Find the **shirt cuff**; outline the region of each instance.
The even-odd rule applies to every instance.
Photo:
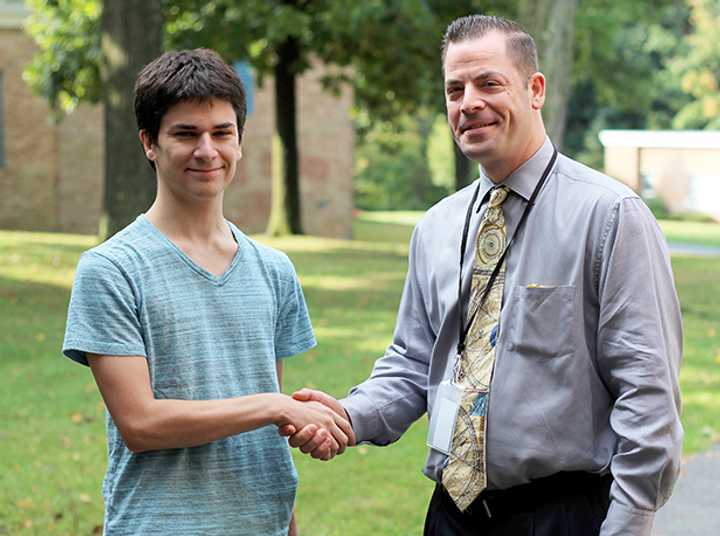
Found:
[[[382,428],[380,414],[372,401],[367,397],[360,393],[355,393],[350,396],[339,401],[350,417],[351,423],[356,440],[356,444],[371,442],[375,444],[387,444],[377,440],[381,433]]]
[[[622,505],[615,501],[611,501],[607,516],[601,528],[600,536],[651,536],[653,522],[655,513],[653,511],[641,510]]]

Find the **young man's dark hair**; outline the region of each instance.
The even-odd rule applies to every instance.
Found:
[[[246,115],[246,98],[242,84],[233,68],[226,63],[216,52],[208,49],[195,49],[193,50],[173,51],[164,53],[143,68],[136,79],[134,104],[138,130],[146,130],[152,142],[157,142],[161,120],[169,108],[180,101],[204,102],[213,99],[225,100],[231,104],[236,114],[238,134],[241,142]]]

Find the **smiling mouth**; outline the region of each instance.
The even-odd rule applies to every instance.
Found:
[[[478,129],[487,127],[492,126],[497,124],[497,121],[491,121],[493,122],[475,123],[474,123],[461,127],[461,133],[465,133],[465,132]]]
[[[223,168],[221,167],[217,167],[219,168],[205,169],[188,168],[189,171],[199,173],[210,173],[212,172],[219,171]]]

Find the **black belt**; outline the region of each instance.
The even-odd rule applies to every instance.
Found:
[[[611,474],[600,475],[583,472],[563,472],[534,480],[528,483],[501,490],[485,490],[480,494],[464,513],[470,516],[478,516],[486,518],[535,510],[539,505],[567,495],[575,496],[579,493],[605,488],[609,491],[612,480]],[[445,488],[440,485],[444,499],[454,503]]]

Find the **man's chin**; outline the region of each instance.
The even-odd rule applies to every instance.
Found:
[[[481,144],[461,144],[460,147],[461,152],[469,159],[479,163],[486,159],[491,152],[490,148],[485,144],[479,145]]]

